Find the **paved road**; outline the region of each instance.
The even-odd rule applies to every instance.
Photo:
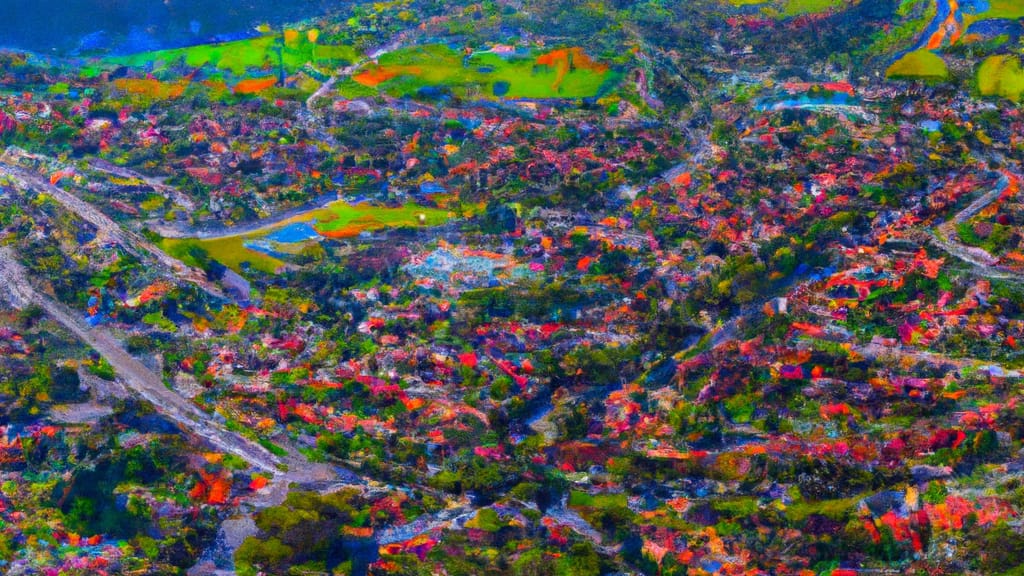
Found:
[[[443,509],[435,513],[422,516],[413,521],[403,525],[393,526],[377,532],[376,537],[378,544],[382,545],[405,541],[422,534],[449,527],[453,525],[460,526],[475,516],[477,509],[464,504],[449,508]]]
[[[198,286],[208,293],[218,298],[225,298],[224,293],[215,285],[207,280],[204,272],[189,266],[165,253],[156,246],[138,234],[124,229],[96,208],[64,189],[54,185],[38,174],[2,161],[0,165],[0,175],[5,175],[24,189],[45,192],[64,207],[95,227],[101,235],[118,244],[129,253],[159,266],[175,277]]]
[[[1002,174],[993,189],[984,194],[969,205],[963,210],[956,214],[952,220],[948,225],[954,223],[959,224],[965,222],[979,213],[985,208],[1000,197],[1011,185],[1010,177],[1006,174]]]
[[[273,229],[289,220],[311,211],[325,207],[338,200],[337,195],[333,194],[325,194],[317,199],[295,208],[276,213],[264,218],[254,221],[231,226],[220,224],[196,227],[192,226],[179,226],[156,223],[150,226],[153,231],[165,238],[194,238],[206,240],[236,237]]]
[[[984,362],[971,358],[952,358],[942,354],[897,346],[887,346],[875,343],[851,346],[852,351],[869,360],[883,359],[904,360],[909,360],[913,362],[923,362],[935,366],[952,365],[958,368],[984,364],[993,364],[989,362]]]
[[[124,350],[120,342],[103,327],[87,327],[72,310],[35,290],[28,280],[27,272],[15,258],[10,248],[3,246],[0,250],[0,281],[14,305],[20,307],[32,304],[40,305],[52,318],[94,349],[113,366],[128,387],[154,406],[159,412],[191,432],[205,439],[217,449],[237,455],[256,468],[279,475],[281,460],[262,447],[236,434],[226,431],[207,414],[179,395],[165,386],[161,378]]]
[[[91,168],[95,170],[122,178],[141,180],[154,189],[171,197],[175,203],[190,211],[194,211],[196,208],[195,203],[186,195],[176,188],[166,184],[158,179],[150,177],[126,168],[118,166],[99,158],[92,158],[88,161]]]
[[[1011,179],[1019,181],[1019,177],[1005,171],[994,187],[947,221],[940,225],[930,233],[932,243],[949,254],[973,266],[982,276],[992,279],[1009,279],[1024,280],[1024,274],[1005,269],[997,266],[999,260],[981,248],[969,246],[950,240],[956,233],[956,225],[965,223],[1001,197],[1004,192],[1011,186]]]
[[[564,496],[559,506],[548,509],[546,515],[561,524],[571,527],[576,533],[590,541],[601,552],[608,555],[613,555],[618,553],[622,545],[610,546],[604,544],[601,533],[575,511],[567,507],[568,496]]]

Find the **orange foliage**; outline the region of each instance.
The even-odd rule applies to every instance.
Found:
[[[255,94],[267,89],[275,85],[277,81],[277,79],[273,77],[267,77],[263,78],[247,79],[238,82],[233,89],[234,93],[239,94]]]
[[[397,66],[387,67],[377,66],[360,72],[351,78],[358,83],[367,86],[374,87],[395,77],[404,74],[418,75],[423,71],[417,66]]]
[[[683,187],[689,187],[692,183],[692,174],[689,172],[683,172],[676,177],[673,181],[673,184]]]
[[[119,78],[114,81],[115,88],[132,96],[143,96],[159,100],[176,99],[182,95],[189,82],[187,79],[172,83],[164,82],[154,79]]]
[[[190,491],[189,494],[190,498],[198,500],[205,497],[206,503],[211,504],[225,504],[231,489],[231,483],[228,479],[201,471],[199,471],[201,479]]]
[[[359,538],[368,538],[373,536],[374,529],[371,527],[365,527],[343,526],[342,531],[344,535]]]
[[[317,229],[317,232],[322,236],[329,238],[349,238],[357,236],[364,230],[364,226],[355,225],[349,224],[351,225],[344,226],[337,229],[328,231]]]
[[[209,492],[207,498],[207,504],[225,504],[227,501],[227,496],[229,495],[231,486],[229,481],[223,478],[216,478],[210,486]]]
[[[600,73],[607,71],[607,66],[593,60],[579,46],[565,49],[557,49],[541,55],[536,60],[537,65],[551,66],[556,68],[558,73],[557,80],[553,83],[552,88],[557,89],[571,68],[588,70]]]

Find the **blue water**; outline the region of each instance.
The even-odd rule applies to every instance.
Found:
[[[291,256],[278,250],[274,247],[281,244],[298,243],[320,238],[319,234],[310,225],[301,222],[287,225],[259,239],[242,242],[245,248],[277,258],[287,260]]]
[[[980,14],[990,9],[990,3],[986,0],[961,0],[960,5],[961,11],[971,14]]]
[[[775,110],[780,110],[788,108],[801,108],[831,105],[832,106],[850,106],[858,104],[857,100],[844,93],[835,93],[831,98],[812,97],[805,95],[799,97],[780,100],[768,100],[760,102],[756,105],[756,109],[760,111]]]
[[[919,41],[915,48],[918,49],[926,47],[929,38],[936,33],[951,13],[951,7],[948,0],[936,0],[937,9],[935,18],[931,22],[924,32],[920,37]]]
[[[279,243],[298,243],[313,239],[319,238],[319,234],[309,224],[302,222],[287,225],[265,236],[266,240]]]
[[[432,181],[428,181],[420,184],[419,188],[421,193],[426,194],[442,194],[448,191],[442,186]]]

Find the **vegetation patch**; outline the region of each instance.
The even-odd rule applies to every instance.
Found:
[[[1024,4],[1017,0],[988,0],[988,9],[975,17],[976,20],[993,19],[1015,19],[1024,18]]]
[[[229,71],[236,76],[241,76],[251,70],[273,70],[282,65],[287,72],[294,72],[309,63],[316,65],[335,65],[354,62],[360,56],[355,48],[345,45],[323,45],[316,43],[319,35],[315,28],[302,32],[288,29],[279,35],[269,35],[223,43],[197,45],[183,48],[154,51],[110,58],[111,63],[137,67],[155,66],[159,68],[181,65],[193,68],[209,66],[217,69]]]
[[[362,232],[394,227],[413,226],[435,226],[444,223],[451,217],[449,211],[410,204],[393,208],[363,204],[353,205],[341,201],[307,212],[254,232],[209,239],[189,238],[180,239],[166,238],[161,241],[161,248],[190,265],[204,267],[205,259],[212,259],[236,271],[242,271],[245,267],[263,272],[276,273],[286,265],[284,261],[271,255],[250,248],[245,245],[248,241],[258,240],[270,233],[287,225],[302,222],[314,222],[313,227],[320,235],[330,238],[344,238],[356,236]]]
[[[941,57],[928,50],[917,50],[908,53],[892,64],[886,71],[886,77],[893,79],[919,79],[931,81],[943,81],[949,79],[949,72],[948,67]]]
[[[313,212],[303,221],[316,220],[315,229],[323,236],[334,238],[355,236],[362,232],[392,227],[427,225],[434,226],[442,224],[451,217],[448,211],[409,204],[395,208],[373,206],[365,204],[353,205],[343,202],[336,202]]]
[[[754,6],[763,6],[764,12],[778,18],[785,18],[808,14],[817,14],[838,8],[847,4],[847,0],[785,0],[781,1],[761,0],[728,0],[733,7]]]
[[[469,97],[548,98],[581,98],[598,96],[606,84],[615,82],[618,77],[607,65],[592,59],[582,48],[576,47],[557,49],[542,53],[507,54],[480,52],[467,55],[442,45],[426,45],[406,48],[381,56],[378,61],[364,67],[350,79],[339,84],[339,91],[347,97],[365,96],[368,88],[395,96],[403,96],[448,91]]]
[[[985,96],[996,96],[1003,97],[1019,102],[1024,94],[1024,71],[1021,67],[1019,59],[1010,55],[998,55],[987,58],[979,67],[977,80],[979,92]]]
[[[246,239],[243,235],[214,239],[197,239],[193,238],[179,239],[168,238],[161,241],[161,248],[171,255],[190,265],[202,267],[205,259],[212,259],[236,271],[241,271],[246,266],[262,272],[275,273],[286,265],[283,261],[263,253],[245,248],[244,243]]]

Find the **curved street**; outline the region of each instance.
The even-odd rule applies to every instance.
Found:
[[[6,246],[0,249],[0,279],[15,306],[20,307],[35,304],[43,308],[49,316],[96,351],[113,366],[129,388],[154,406],[159,412],[187,430],[203,438],[216,448],[237,455],[256,468],[279,475],[282,460],[255,443],[221,427],[214,419],[165,385],[160,377],[124,350],[119,341],[103,327],[88,327],[67,307],[41,294],[30,284],[25,270]]]
[[[213,296],[220,298],[225,298],[223,291],[207,279],[203,271],[193,268],[170,256],[140,235],[125,229],[93,206],[64,189],[52,184],[40,175],[13,164],[9,158],[4,157],[0,165],[0,175],[5,176],[25,190],[34,190],[46,193],[68,210],[95,227],[99,233],[117,244],[130,254],[153,262],[175,277],[183,281],[194,284]]]
[[[950,240],[955,234],[957,225],[968,221],[1001,197],[1011,186],[1020,182],[1020,177],[1013,173],[1004,171],[996,186],[975,200],[963,210],[930,232],[931,242],[950,255],[972,266],[983,276],[990,279],[1024,279],[1024,275],[997,266],[998,259],[980,248],[969,246]]]

